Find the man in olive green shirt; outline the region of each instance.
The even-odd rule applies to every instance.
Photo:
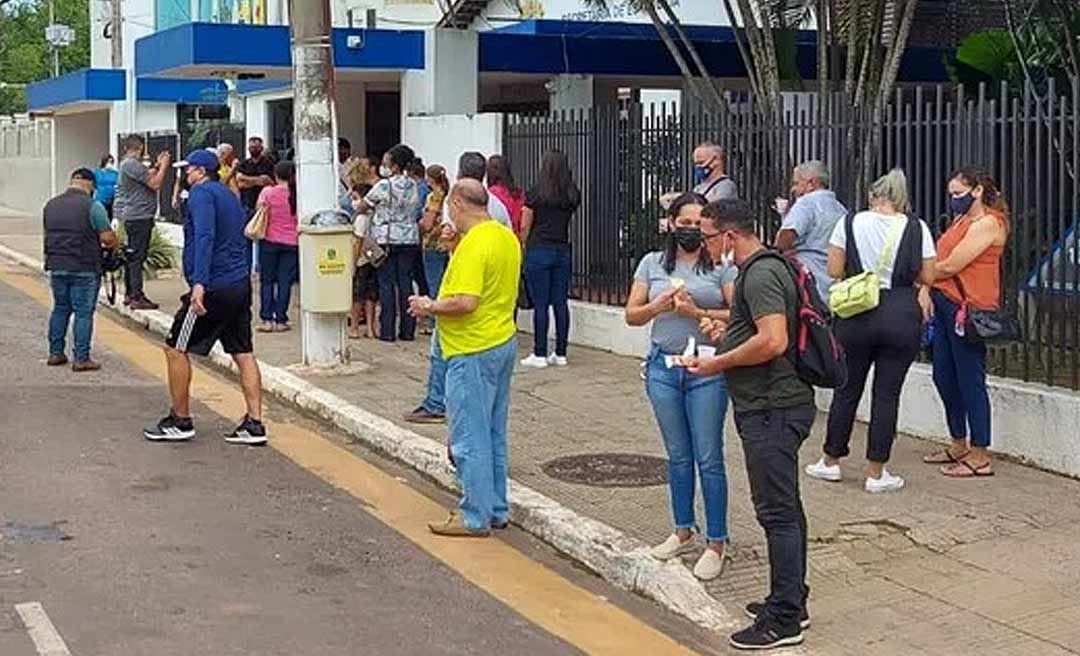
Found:
[[[802,625],[808,624],[806,573],[807,526],[798,484],[798,451],[811,429],[816,413],[813,388],[799,378],[787,354],[798,318],[799,301],[795,281],[785,263],[768,253],[757,236],[756,222],[747,202],[735,199],[722,199],[707,206],[702,213],[702,234],[714,260],[732,259],[739,268],[731,314],[717,357],[689,361],[690,372],[699,375],[725,374],[734,406],[736,426],[742,440],[751,492],[758,521],[766,532],[770,569],[770,593],[764,603],[751,603],[746,610],[756,619],[753,625],[732,635],[729,642],[738,649],[766,649],[802,643]]]

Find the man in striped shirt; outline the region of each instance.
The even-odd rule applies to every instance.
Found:
[[[183,296],[165,347],[172,405],[169,414],[143,433],[150,441],[187,441],[196,435],[190,412],[191,353],[206,356],[218,341],[238,366],[247,412],[239,427],[225,436],[226,443],[260,445],[267,443],[266,431],[261,421],[261,375],[253,351],[251,325],[250,241],[244,235],[246,214],[237,197],[217,179],[219,164],[217,156],[208,150],[200,150],[191,154],[183,165],[191,189],[188,201],[189,220],[185,227],[183,260],[184,274],[191,290]]]

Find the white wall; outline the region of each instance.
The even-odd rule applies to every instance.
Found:
[[[0,206],[33,215],[39,215],[44,204],[51,196],[51,159],[47,156],[27,156],[14,158],[0,158],[0,169],[3,173],[0,177]]]
[[[143,101],[136,104],[135,131],[146,131],[177,130],[176,103],[148,102]]]
[[[362,82],[343,82],[336,85],[336,112],[338,128],[338,136],[348,139],[352,145],[352,153],[357,154],[366,153],[365,107],[366,101],[366,85]]]
[[[456,178],[457,160],[463,152],[472,150],[488,155],[502,152],[502,138],[503,114],[488,114],[432,116],[428,117],[405,117],[402,127],[402,141],[413,148],[426,164],[440,164],[445,167],[451,180]]]
[[[69,115],[55,116],[54,121],[54,161],[54,181],[51,195],[55,195],[65,188],[71,172],[80,167],[97,168],[102,155],[110,149],[109,122],[109,113],[103,110]]]
[[[479,88],[479,34],[470,30],[430,29],[424,32],[425,69],[421,70],[410,70],[405,72],[402,79],[402,99],[403,113],[408,116],[463,114],[476,112],[478,108]]]
[[[248,95],[245,100],[246,132],[249,137],[255,135],[261,136],[267,141],[270,130],[270,118],[267,104],[271,101],[293,98],[293,94],[291,90],[269,92],[260,94]]]

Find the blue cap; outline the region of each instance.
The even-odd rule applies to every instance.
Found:
[[[216,171],[219,167],[219,161],[216,155],[208,150],[204,149],[200,149],[190,153],[186,161],[188,166],[200,167],[210,171]]]

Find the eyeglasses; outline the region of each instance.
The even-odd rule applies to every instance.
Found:
[[[712,240],[717,238],[722,237],[723,233],[718,232],[716,233],[707,234],[704,232],[702,232],[702,237],[705,242],[708,242]]]

